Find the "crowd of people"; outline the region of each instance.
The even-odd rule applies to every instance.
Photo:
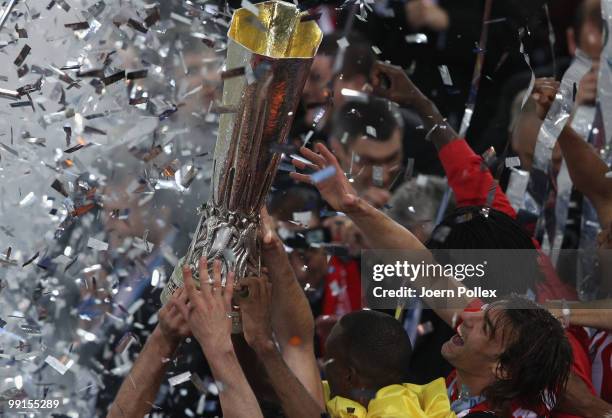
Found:
[[[290,135],[289,146],[262,213],[258,241],[261,247],[261,275],[235,281],[232,272],[223,277],[219,260],[200,259],[197,284],[188,265],[183,267],[184,284],[157,313],[159,320],[118,390],[99,395],[109,417],[186,416],[171,394],[180,389],[166,385],[167,376],[189,371],[194,393],[218,398],[221,407],[206,412],[231,417],[450,417],[612,417],[612,189],[609,134],[604,133],[606,115],[601,112],[598,83],[599,65],[606,33],[599,0],[566,1],[547,5],[542,2],[410,0],[403,2],[375,1],[365,19],[358,3],[342,8],[322,4],[311,10],[325,34],[310,71]],[[494,301],[464,296],[459,307],[441,307],[424,296],[395,311],[369,309],[363,295],[361,255],[367,249],[435,251],[440,250],[531,250],[538,273],[533,280],[521,280],[502,270],[491,279],[500,293]],[[588,62],[587,71],[573,84],[572,111],[552,145],[543,179],[539,177],[541,136],[564,93],[562,80],[579,62]],[[434,289],[455,289],[470,285],[443,275],[428,283]],[[173,238],[170,212],[165,222],[151,227],[159,243]],[[568,258],[553,256],[559,250],[584,250],[590,257]],[[232,311],[240,311],[242,333],[232,333]],[[161,254],[150,254],[146,268],[155,268]],[[116,233],[123,225],[106,205]],[[185,390],[181,404],[198,401]],[[327,168],[331,174],[321,180],[312,177]],[[473,77],[474,64],[484,56],[479,73]],[[208,384],[193,375],[213,376]]]

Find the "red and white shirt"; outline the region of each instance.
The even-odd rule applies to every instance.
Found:
[[[592,381],[597,394],[608,403],[612,403],[612,334],[608,331],[598,331],[591,339],[589,350],[592,364]]]
[[[470,397],[466,399],[460,399],[460,393],[457,381],[456,372],[454,369],[447,379],[448,396],[451,403],[451,408],[459,418],[464,417],[471,413],[480,412],[494,412],[486,399],[482,397]],[[530,409],[522,408],[520,404],[517,402],[511,405],[512,418],[547,418],[551,416],[551,412],[549,408],[544,405],[537,412]]]

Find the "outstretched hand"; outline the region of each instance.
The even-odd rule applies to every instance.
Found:
[[[417,101],[422,100],[426,98],[410,79],[406,73],[401,67],[378,61],[374,63],[371,74],[372,86],[374,94],[388,99],[402,106],[411,106],[415,105]]]
[[[199,268],[200,288],[197,290],[189,265],[183,266],[184,285],[189,301],[188,305],[179,305],[184,316],[188,319],[188,323],[194,336],[198,341],[206,355],[215,354],[233,350],[231,339],[232,323],[231,315],[232,309],[231,303],[234,283],[234,272],[229,272],[224,288],[221,283],[221,265],[218,259],[213,264],[213,278],[209,280],[206,257],[200,259]]]
[[[186,337],[191,335],[191,330],[188,324],[187,318],[183,313],[182,307],[186,306],[188,301],[187,294],[184,290],[184,288],[180,288],[172,295],[168,301],[159,311],[159,329],[161,334],[168,343],[177,345]]]
[[[344,212],[348,214],[357,214],[365,209],[364,205],[368,205],[360,199],[344,173],[337,159],[326,146],[321,143],[317,143],[315,148],[318,153],[311,150],[305,147],[300,148],[300,152],[302,156],[312,162],[308,164],[294,158],[292,162],[295,167],[302,170],[308,168],[317,171],[323,170],[328,167],[333,167],[333,174],[320,181],[314,182],[312,175],[308,175],[299,173],[289,173],[294,180],[305,183],[314,185],[318,190],[322,196],[335,210]]]
[[[247,343],[256,351],[274,348],[274,344],[272,336],[271,311],[271,285],[265,275],[261,277],[250,277],[246,278],[241,282],[243,287],[248,287],[248,292],[247,296],[238,298],[238,302],[241,311],[244,336]]]

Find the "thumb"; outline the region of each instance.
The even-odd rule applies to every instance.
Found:
[[[274,231],[273,233],[273,222],[265,206],[263,206],[260,213],[261,218],[260,235],[262,240],[264,244],[268,245],[268,244],[272,243]]]
[[[262,227],[263,243],[267,245],[272,243],[273,235],[273,234],[269,226],[270,225],[264,224]]]

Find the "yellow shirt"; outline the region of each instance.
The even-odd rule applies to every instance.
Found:
[[[357,402],[337,396],[331,399],[329,386],[327,381],[323,381],[324,393],[327,410],[332,418],[456,418],[455,413],[451,411],[444,379],[440,378],[425,385],[405,384],[396,384],[384,387],[377,392],[375,398],[370,401],[367,409]]]

